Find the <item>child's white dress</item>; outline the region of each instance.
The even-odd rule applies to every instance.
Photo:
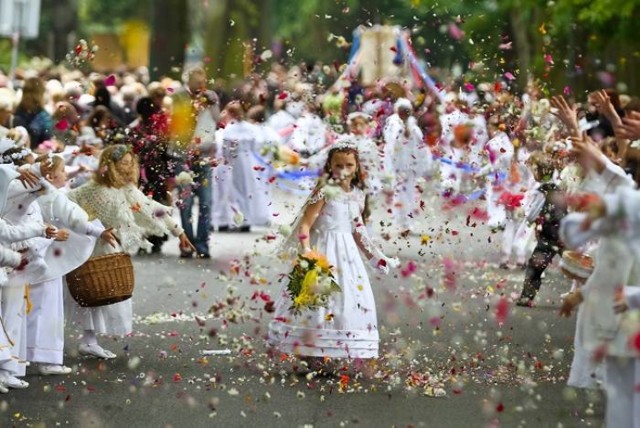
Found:
[[[103,241],[97,241],[92,257],[120,252],[135,253],[141,248],[149,250],[152,246],[145,238],[150,235],[161,236],[169,233],[178,237],[183,231],[172,218],[172,208],[158,203],[142,193],[137,187],[130,185],[119,188],[106,187],[92,181],[68,192],[68,197],[88,213],[89,220],[99,219],[105,228],[114,228],[113,233],[120,241],[115,248]],[[67,291],[65,302],[68,321],[79,325],[83,330],[92,330],[99,334],[126,335],[132,333],[132,299],[108,305],[95,307],[80,307]]]
[[[322,189],[310,199],[310,203],[314,203],[324,197],[325,203],[311,230],[310,241],[312,248],[325,255],[334,269],[334,275],[342,291],[331,294],[327,307],[316,310],[306,310],[296,316],[289,311],[292,302],[284,284],[276,301],[275,316],[269,327],[268,342],[283,353],[317,357],[346,358],[376,358],[378,354],[379,338],[375,302],[364,261],[360,256],[357,240],[370,251],[377,251],[371,246],[361,219],[365,196],[364,192],[356,188],[348,192],[332,186],[331,191]]]

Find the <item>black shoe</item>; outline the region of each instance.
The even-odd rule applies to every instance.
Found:
[[[499,264],[499,268],[505,270],[509,270],[510,268],[508,263],[507,262],[503,262]]]
[[[243,225],[237,230],[240,232],[244,233],[249,232],[251,231],[251,227],[248,225]]]
[[[192,258],[194,253],[192,252],[187,252],[181,251],[180,256],[180,258]]]
[[[218,227],[218,232],[229,232],[230,228],[228,225],[223,225]]]
[[[516,301],[516,305],[520,307],[534,307],[533,300],[526,297],[521,297]]]
[[[198,253],[196,256],[197,259],[211,259],[211,257],[209,253]]]

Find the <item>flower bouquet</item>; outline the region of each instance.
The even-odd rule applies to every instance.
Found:
[[[315,251],[311,251],[304,254],[298,255],[293,268],[288,276],[289,282],[287,286],[287,290],[293,302],[289,310],[295,314],[300,314],[302,310],[315,310],[321,307],[326,307],[328,301],[328,297],[333,293],[342,291],[340,287],[333,276],[332,267],[325,256]]]

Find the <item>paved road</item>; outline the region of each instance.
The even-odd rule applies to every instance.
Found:
[[[419,233],[403,237],[377,223],[376,230],[390,238],[383,243],[387,252],[399,254],[405,271],[373,280],[384,356],[374,365],[365,365],[360,373],[336,367],[338,375],[313,378],[292,374],[290,362],[267,357],[263,340],[269,316],[258,293],[276,295],[278,275],[287,269],[269,255],[275,244],[270,238],[276,227],[247,234],[213,234],[211,261],[179,260],[175,242],[166,243],[164,256],[136,257],[135,334],[123,339],[103,339],[102,345],[120,355],[115,361],[102,362],[77,356],[77,332],[68,331],[66,364],[75,367],[73,375],[58,377],[27,376],[31,388],[0,396],[0,426],[163,426],[184,427],[215,426],[452,426],[600,426],[603,416],[602,395],[598,392],[586,393],[565,387],[571,357],[575,319],[560,319],[557,315],[559,296],[569,285],[556,271],[548,273],[538,308],[518,308],[507,302],[521,287],[522,272],[497,270],[497,239],[474,217],[472,206],[443,211],[439,203],[429,203],[420,217]],[[276,222],[288,223],[301,200],[277,196]],[[445,258],[456,273],[448,288],[443,286],[442,269]],[[201,350],[231,349],[229,356],[202,356]],[[442,387],[448,394],[441,398],[433,398],[433,387]],[[409,261],[416,263],[413,274],[406,269]],[[387,221],[384,212],[377,212],[377,220]]]

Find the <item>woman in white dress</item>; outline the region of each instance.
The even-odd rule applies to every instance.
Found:
[[[357,149],[351,144],[336,144],[329,152],[324,171],[327,176],[332,178],[329,185],[321,181],[305,205],[284,246],[285,250],[309,252],[313,249],[325,255],[333,267],[336,280],[341,288],[341,292],[331,294],[327,306],[312,310],[308,309],[297,315],[288,311],[292,301],[285,287],[280,291],[276,304],[275,315],[269,327],[268,342],[280,352],[299,356],[362,359],[376,358],[378,354],[379,338],[375,302],[365,264],[359,253],[364,255],[370,266],[386,274],[390,268],[397,266],[397,260],[387,258],[378,248],[371,244],[362,217],[365,207],[365,194]]]
[[[68,197],[86,211],[90,220],[99,219],[106,228],[113,228],[113,233],[119,242],[115,247],[103,241],[97,242],[92,256],[97,256],[119,252],[136,253],[140,248],[151,250],[151,244],[144,238],[149,235],[162,236],[169,233],[180,238],[180,249],[187,251],[196,251],[193,246],[177,223],[173,220],[170,208],[155,201],[141,192],[137,186],[139,171],[137,161],[127,145],[113,145],[106,148],[101,154],[99,167],[91,182],[70,191]],[[80,325],[84,331],[79,349],[80,354],[94,356],[107,359],[116,355],[98,345],[96,334],[126,335],[132,332],[132,299],[113,304],[88,308],[79,306],[68,293],[65,300],[69,313],[67,319]]]

